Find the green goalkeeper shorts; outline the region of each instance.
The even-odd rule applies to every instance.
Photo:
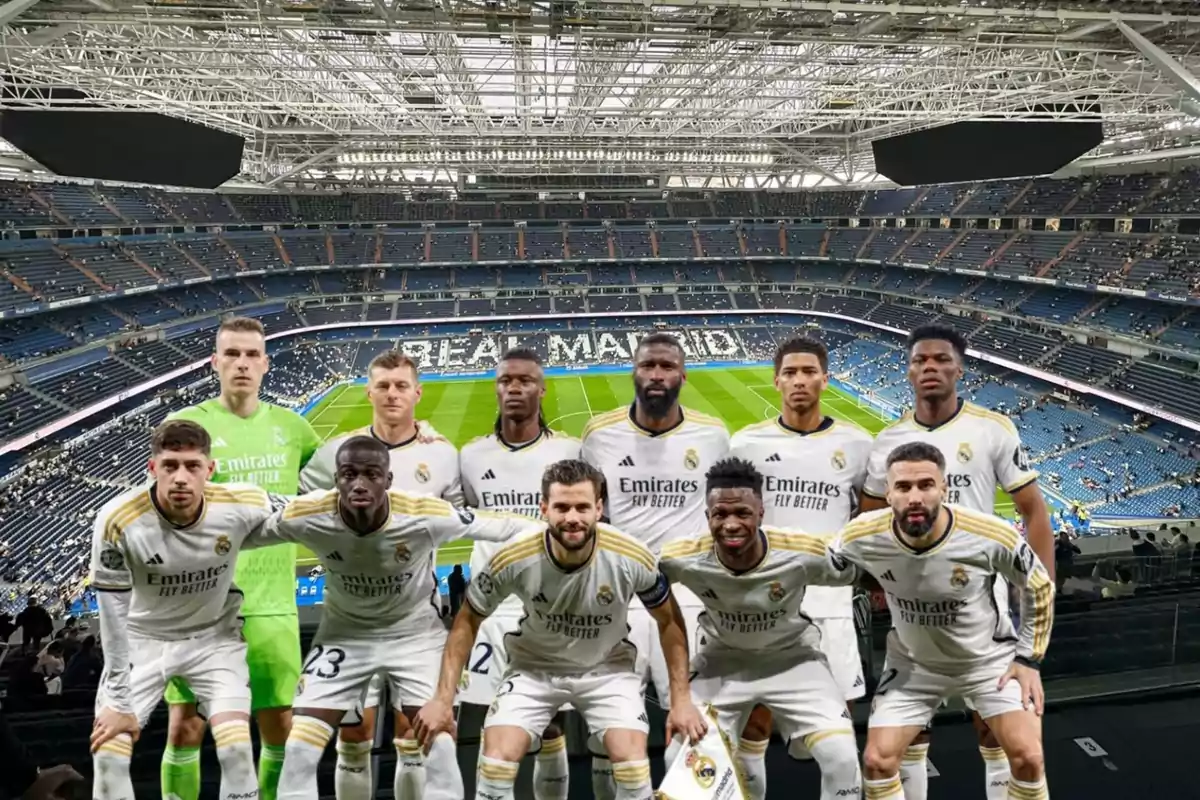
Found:
[[[247,662],[249,670],[253,709],[291,708],[301,671],[301,660],[298,616],[275,616],[249,617],[244,619],[242,632],[247,645]],[[184,679],[174,678],[167,685],[165,700],[170,704],[195,704],[197,700]]]

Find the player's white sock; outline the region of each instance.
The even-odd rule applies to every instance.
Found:
[[[397,752],[397,763],[394,781],[394,793],[397,800],[419,800],[424,796],[426,779],[426,769],[421,744],[415,739],[395,739],[393,743]]]
[[[907,795],[902,787],[900,775],[897,774],[888,778],[876,780],[864,780],[863,783],[865,800],[907,800]]]
[[[426,785],[425,800],[464,800],[465,788],[458,760],[456,742],[449,733],[440,733],[434,740],[425,758],[426,768]]]
[[[371,795],[372,780],[371,769],[371,754],[373,747],[371,742],[350,742],[339,740],[337,744],[338,757],[335,778],[335,790],[336,800],[367,800]]]
[[[132,738],[126,734],[121,734],[101,746],[93,755],[94,780],[93,793],[94,800],[134,800],[134,793],[130,775],[130,764],[133,746]]]
[[[739,743],[736,755],[736,761],[742,772],[744,788],[747,800],[763,800],[766,796],[766,782],[765,759],[766,752],[769,745],[769,740],[758,741],[742,739]]]
[[[592,762],[592,779],[593,795],[596,800],[616,800],[616,787],[613,775],[611,762],[605,757],[594,756]]]
[[[903,755],[900,771],[900,775],[903,786],[903,795],[906,800],[927,800],[928,794],[928,780],[927,757],[930,743],[926,742],[909,746]]]
[[[569,787],[569,765],[566,748],[566,739],[564,735],[549,739],[543,739],[542,746],[535,759],[533,775],[533,792],[535,800],[567,800]]]
[[[509,762],[481,755],[479,759],[476,787],[476,800],[511,800],[514,796],[514,788],[519,768],[519,763]]]
[[[650,800],[652,794],[650,765],[648,760],[618,762],[612,764],[613,775],[616,786],[616,800]]]
[[[211,732],[216,745],[216,751],[221,770],[220,796],[222,800],[231,800],[235,798],[257,798],[259,790],[249,724],[249,720],[235,720],[221,723],[212,727]]]
[[[839,798],[859,796],[862,790],[862,778],[856,741],[853,729],[823,731],[805,737],[804,743],[821,769],[821,800],[835,800]]]
[[[277,791],[277,800],[318,800],[317,773],[318,765],[329,740],[333,737],[334,729],[319,719],[306,716],[295,716],[286,744],[284,764]]]
[[[1034,782],[1028,782],[1010,778],[1006,797],[1010,800],[1049,800],[1049,794],[1045,776]]]
[[[1011,775],[1009,763],[1003,749],[998,747],[994,748],[980,746],[978,751],[984,760],[986,796],[987,800],[1005,800],[1008,795],[1008,788]]]

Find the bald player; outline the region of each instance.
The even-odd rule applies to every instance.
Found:
[[[983,408],[960,397],[958,384],[964,376],[967,341],[955,329],[929,324],[913,330],[907,339],[908,377],[916,399],[914,409],[878,434],[870,457],[863,497],[863,512],[887,507],[887,456],[900,445],[916,442],[930,443],[941,452],[946,465],[947,501],[984,514],[994,514],[997,489],[1008,493],[1027,525],[1027,540],[1046,569],[1052,572],[1054,544],[1048,509],[1037,482],[1038,473],[1029,466],[1017,429],[1008,417]],[[978,714],[974,717],[984,764],[988,800],[1000,800],[1007,796],[1010,770],[1000,745]],[[926,800],[928,778],[926,760],[929,744],[927,731],[915,739],[904,756],[901,775],[907,800]],[[998,616],[1008,616],[1008,587],[998,579],[995,595]]]
[[[641,339],[635,351],[633,377],[635,400],[631,406],[600,414],[588,422],[583,434],[583,459],[604,473],[606,484],[606,508],[611,524],[637,538],[657,556],[666,543],[706,528],[704,474],[729,452],[729,434],[722,420],[682,407],[679,397],[687,378],[683,346],[673,335],[655,332]],[[642,649],[660,704],[669,708],[667,668],[651,617],[636,602],[630,614],[630,638]],[[697,617],[704,606],[691,591],[681,585],[676,593],[692,642],[698,630]],[[607,760],[594,753],[593,784],[599,800],[613,797]]]

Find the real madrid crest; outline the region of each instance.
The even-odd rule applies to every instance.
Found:
[[[957,458],[960,463],[967,464],[972,460],[973,454],[972,449],[969,443],[964,442],[959,444],[957,452]]]
[[[417,464],[414,474],[415,479],[422,484],[429,482],[431,475],[428,465],[422,462]]]
[[[846,468],[847,462],[847,458],[845,453],[841,449],[834,451],[831,457],[831,464],[835,470],[842,470]]]
[[[295,694],[298,696],[303,694],[306,684],[306,676],[301,675],[297,683]]]
[[[394,560],[398,563],[403,564],[408,562],[411,558],[411,553],[408,547],[402,543],[396,545],[394,551]]]
[[[777,581],[773,581],[768,585],[769,596],[772,601],[777,603],[782,601],[786,597],[786,592],[781,583]]]
[[[232,547],[230,539],[224,535],[218,536],[214,546],[214,552],[218,555],[222,556],[226,555],[231,551]]]
[[[606,606],[612,603],[615,598],[613,591],[608,585],[601,585],[597,591],[596,600],[602,605]]]
[[[692,749],[688,754],[685,763],[692,773],[698,785],[703,789],[708,789],[716,782],[717,770],[715,762],[710,758]]]
[[[952,586],[957,589],[961,589],[967,586],[969,582],[969,578],[964,568],[960,566],[955,566],[952,571],[950,582]]]
[[[685,452],[684,459],[684,464],[687,469],[694,470],[700,466],[700,460],[699,455],[695,449],[690,448]]]

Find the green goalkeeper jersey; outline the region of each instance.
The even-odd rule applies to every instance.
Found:
[[[275,494],[293,496],[298,494],[300,472],[322,443],[309,423],[296,412],[261,401],[253,416],[243,418],[231,413],[215,398],[179,411],[171,417],[196,422],[206,429],[212,440],[212,456],[217,462],[213,480],[218,483],[249,483]],[[297,614],[295,600],[296,545],[284,544],[263,549],[243,552],[238,556],[234,582],[244,593],[242,616],[292,615]]]

